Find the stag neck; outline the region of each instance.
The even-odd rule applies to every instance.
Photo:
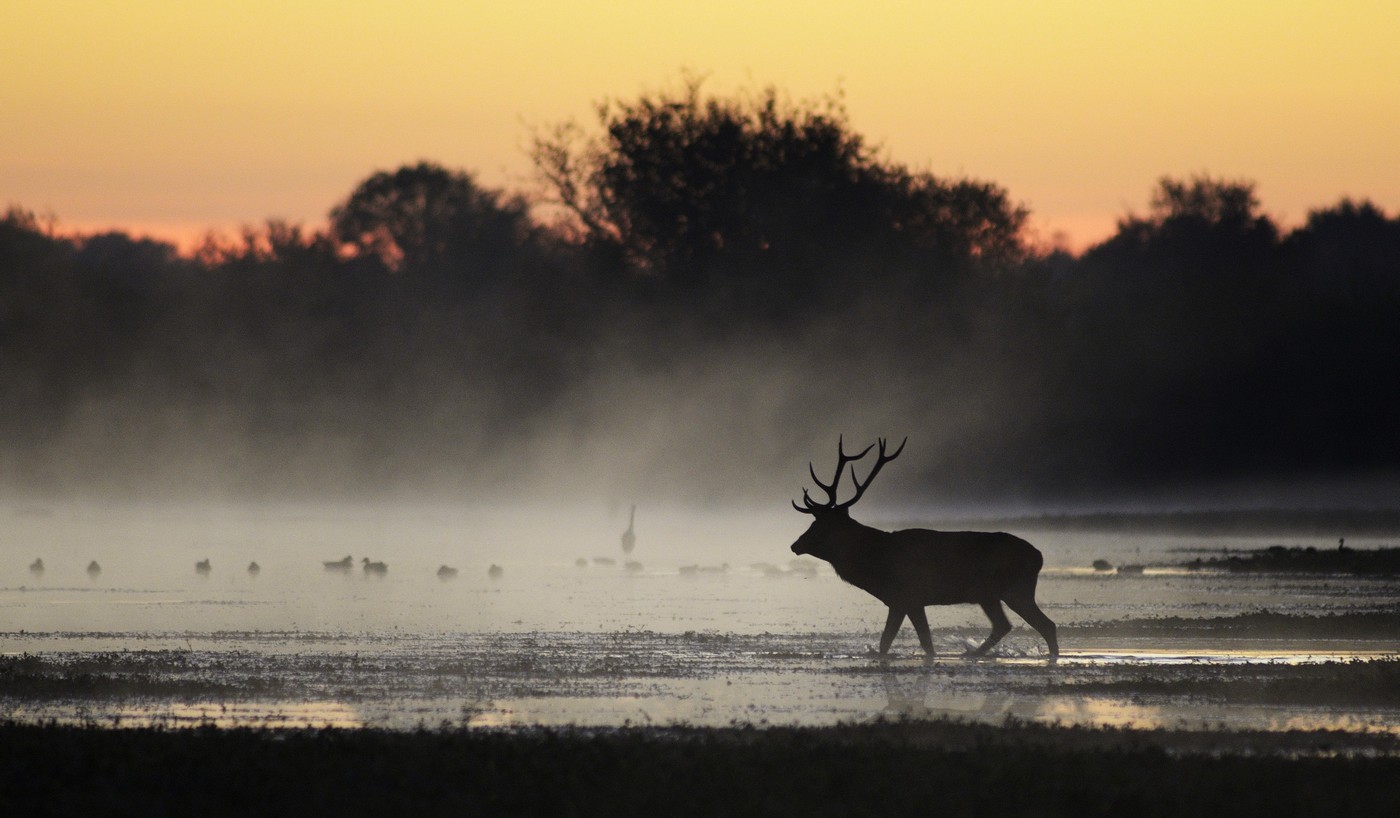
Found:
[[[828,539],[827,553],[823,556],[841,578],[864,588],[864,575],[872,565],[871,556],[885,545],[891,533],[846,517],[841,522],[841,532]]]
[[[848,538],[855,542],[865,542],[885,536],[889,533],[880,529],[869,526],[851,517],[848,508],[841,507],[826,512],[826,517],[830,520],[832,525],[839,526],[843,538]]]

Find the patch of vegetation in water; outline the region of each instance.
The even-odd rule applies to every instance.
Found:
[[[1233,572],[1335,574],[1400,576],[1400,548],[1391,547],[1372,549],[1295,547],[1276,546],[1212,558],[1198,558],[1181,564],[1187,568],[1201,570],[1221,570]]]
[[[1400,763],[1395,742],[1379,739],[1371,754],[1326,757],[1332,742],[1327,734],[1271,736],[1150,734],[1023,725],[995,727],[953,722],[908,722],[837,728],[553,730],[514,731],[234,730],[107,729],[0,725],[0,796],[11,814],[193,814],[610,815],[904,815],[934,811],[941,815],[1027,814],[1049,816],[1225,814],[1239,816],[1400,813]],[[1257,751],[1258,740],[1307,754],[1301,757]]]
[[[921,521],[898,527],[933,527],[948,530],[984,530],[990,528],[1022,529],[1044,531],[1139,533],[1145,532],[1186,536],[1260,536],[1290,534],[1297,536],[1393,536],[1400,532],[1400,509],[1274,509],[1260,508],[1207,511],[1069,513],[996,518],[941,519],[934,521]]]
[[[1121,635],[1128,636],[1217,637],[1221,636],[1242,637],[1325,640],[1348,639],[1400,639],[1400,610],[1350,611],[1323,615],[1291,614],[1265,610],[1222,617],[1162,617],[1065,626],[1061,628],[1062,636],[1080,634],[1098,636]]]
[[[1292,665],[1250,665],[1246,673],[1230,666],[1204,667],[1185,666],[1168,672],[1123,679],[1102,679],[1059,683],[1055,689],[1056,694],[1073,695],[1167,696],[1196,698],[1240,704],[1293,705],[1328,707],[1400,707],[1400,659]]]

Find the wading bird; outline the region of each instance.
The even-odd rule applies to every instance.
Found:
[[[632,505],[630,514],[628,528],[621,536],[621,547],[624,554],[631,554],[634,549],[636,539],[634,530],[634,526],[636,506]]]
[[[917,529],[888,532],[866,526],[850,518],[849,509],[860,499],[882,467],[902,453],[904,443],[892,454],[886,454],[886,441],[879,438],[877,459],[862,482],[854,467],[875,444],[855,455],[846,455],[843,440],[838,441],[838,465],[830,484],[822,483],[809,463],[811,478],[826,495],[826,502],[815,502],[804,488],[802,505],[792,503],[795,509],[814,518],[806,532],[790,548],[795,555],[809,554],[829,562],[843,580],[870,593],[888,606],[889,611],[878,652],[884,656],[906,617],[912,622],[924,652],[931,657],[935,653],[924,606],[968,603],[980,605],[993,627],[988,639],[966,655],[983,656],[1012,629],[1002,606],[1003,601],[1046,640],[1052,663],[1058,655],[1057,627],[1036,605],[1035,592],[1043,557],[1033,545],[1011,534],[984,532],[945,532]],[[855,494],[843,503],[837,500],[838,484],[846,467],[850,465]]]

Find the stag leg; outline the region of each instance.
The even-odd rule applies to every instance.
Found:
[[[915,629],[922,647],[927,656],[932,657],[935,653],[931,637],[929,626],[924,609],[920,607],[914,607],[909,610],[908,617]]]
[[[972,657],[979,657],[984,655],[1006,635],[1012,628],[999,600],[994,599],[980,603],[983,610],[991,622],[992,626],[992,631],[988,638],[976,649],[969,651],[966,655]]]
[[[906,615],[904,611],[890,607],[885,627],[880,640],[879,652],[882,656],[887,654],[892,643],[901,626]]]
[[[1032,596],[1016,595],[1008,595],[1005,599],[1007,606],[1020,616],[1045,639],[1050,655],[1050,659],[1053,663],[1058,656],[1057,628],[1054,622],[1042,612]]]

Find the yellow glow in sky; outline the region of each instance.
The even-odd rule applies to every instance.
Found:
[[[475,172],[486,184],[524,190],[532,179],[524,149],[533,126],[590,116],[592,102],[677,85],[682,68],[709,76],[706,88],[720,94],[772,84],[800,99],[843,89],[855,127],[894,160],[939,174],[993,180],[1030,208],[1042,236],[1065,230],[1076,247],[1106,237],[1127,209],[1142,210],[1158,176],[1203,173],[1255,180],[1266,210],[1288,225],[1345,195],[1371,199],[1392,214],[1400,209],[1400,7],[1394,0],[1304,0],[1171,2],[983,0],[833,2],[738,0],[579,3],[553,0],[506,3],[393,0],[242,0],[97,2],[9,0],[0,38],[0,202],[55,213],[63,224],[83,229],[117,227],[180,237],[276,218],[320,224],[329,209],[371,172],[424,158]]]

